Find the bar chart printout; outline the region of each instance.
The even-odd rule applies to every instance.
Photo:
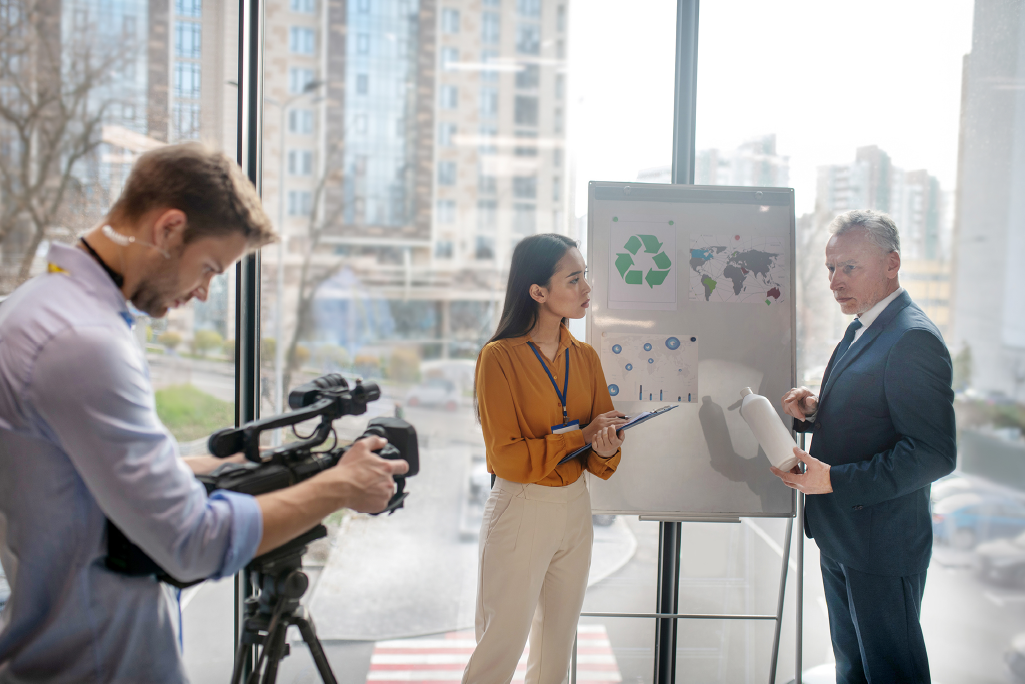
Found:
[[[696,403],[698,392],[698,338],[694,335],[603,333],[601,339],[601,361],[610,394],[615,401],[642,401],[684,403]]]

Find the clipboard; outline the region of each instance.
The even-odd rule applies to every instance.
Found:
[[[630,429],[647,421],[662,415],[679,406],[677,405],[672,405],[649,412],[643,412],[629,418],[627,423],[617,429],[617,437],[620,432]],[[559,461],[559,465],[565,463],[592,448],[590,444],[587,444],[582,447],[571,452]]]

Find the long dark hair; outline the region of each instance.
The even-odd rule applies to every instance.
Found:
[[[535,284],[548,288],[557,266],[568,250],[579,246],[576,241],[562,235],[551,233],[544,233],[526,237],[518,243],[513,253],[502,314],[496,331],[487,343],[505,339],[525,336],[534,328],[539,318],[539,305],[529,294],[530,287]],[[477,394],[477,378],[475,373],[473,398],[476,417],[479,423],[480,415]]]

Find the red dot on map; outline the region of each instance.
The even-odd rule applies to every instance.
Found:
[[[739,241],[740,237],[739,235],[735,235],[734,238],[734,239]]]

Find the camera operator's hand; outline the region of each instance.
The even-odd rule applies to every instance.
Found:
[[[296,485],[256,497],[263,515],[263,536],[255,555],[260,555],[280,546],[310,529],[331,513],[341,508],[349,508],[362,512],[378,512],[384,510],[395,489],[393,476],[405,473],[409,465],[403,460],[386,460],[372,452],[387,445],[387,440],[380,437],[369,437],[357,441],[345,454],[336,466]]]
[[[395,491],[395,482],[392,476],[407,473],[409,466],[405,460],[385,460],[373,452],[387,446],[387,440],[376,436],[362,439],[354,443],[334,468],[329,473],[338,477],[342,486],[348,485],[352,490],[344,506],[359,512],[376,513],[384,510]]]

